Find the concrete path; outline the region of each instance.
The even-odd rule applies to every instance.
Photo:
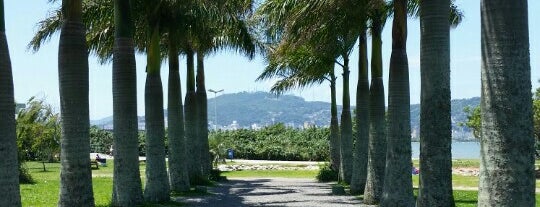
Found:
[[[193,207],[233,207],[256,206],[279,206],[326,207],[338,207],[361,206],[361,201],[352,196],[339,196],[331,195],[331,188],[329,183],[319,183],[312,179],[308,179],[262,178],[244,178],[242,179],[231,179],[227,182],[220,183],[218,187],[209,188],[209,192],[215,195],[176,198],[181,202]]]

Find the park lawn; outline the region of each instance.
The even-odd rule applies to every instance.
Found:
[[[452,175],[452,184],[454,188],[464,187],[467,188],[478,187],[479,177],[475,176],[469,176],[455,175],[456,174]],[[413,186],[418,187],[419,183],[419,177],[420,176],[417,175],[413,176]],[[538,178],[536,181],[536,186],[539,187],[540,185],[540,181]]]
[[[453,160],[452,161],[452,167],[455,168],[479,168],[480,164],[480,159],[455,159]],[[418,167],[419,165],[419,159],[413,159],[413,162],[414,166]],[[535,164],[536,166],[540,166],[540,160],[535,160]]]
[[[35,180],[35,184],[24,184],[20,185],[21,191],[22,206],[36,207],[45,206],[54,206],[58,203],[59,193],[59,185],[60,163],[45,163],[47,172],[43,172],[43,167],[41,162],[27,162],[26,165],[34,180]],[[92,181],[95,203],[99,207],[109,206],[112,194],[112,181],[113,169],[112,162],[108,162],[106,167],[99,167],[99,169],[93,169],[92,172],[93,176]],[[144,175],[145,165],[141,163],[141,179],[144,184]],[[148,207],[153,205],[144,205]]]
[[[242,171],[236,171],[222,172],[222,176],[223,175],[229,178],[247,178],[251,177],[256,178],[309,178],[314,179],[318,172],[318,170],[244,170]]]

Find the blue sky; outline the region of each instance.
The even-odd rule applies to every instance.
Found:
[[[59,108],[59,96],[57,67],[58,35],[54,36],[39,52],[33,53],[26,48],[37,28],[36,24],[48,14],[56,5],[47,4],[46,0],[33,1],[5,0],[6,29],[12,64],[15,88],[15,97],[17,102],[25,102],[32,96],[38,96],[43,97],[57,109]],[[480,62],[481,58],[480,43],[480,0],[457,0],[458,6],[464,11],[465,19],[459,27],[451,31],[451,87],[453,99],[468,98],[480,95]],[[210,56],[205,63],[206,73],[207,89],[224,89],[226,94],[244,91],[268,91],[273,81],[255,82],[256,78],[264,68],[264,62],[260,57],[250,61],[246,58],[230,52],[222,52]],[[112,115],[112,64],[100,65],[94,57],[90,57],[90,119],[97,119]],[[420,36],[419,21],[411,19],[408,23],[408,52],[410,72],[411,94],[411,103],[420,103]],[[529,0],[529,22],[532,77],[533,88],[539,87],[540,71],[540,24],[536,21],[540,20],[540,0]],[[330,101],[329,85],[325,83],[322,85],[288,93],[301,96],[310,101]],[[137,55],[137,69],[138,111],[139,115],[144,115],[144,86],[146,61],[144,56]],[[383,59],[385,86],[387,86],[389,61],[391,49],[391,23],[387,23],[383,35]],[[351,100],[355,101],[358,54],[354,51],[351,61]],[[167,91],[167,64],[163,63],[162,70],[163,90]],[[185,59],[181,56],[181,72],[183,88],[185,92]],[[338,103],[341,104],[341,82],[339,82],[338,93]],[[214,96],[209,92],[209,99]],[[168,103],[165,96],[164,104]]]

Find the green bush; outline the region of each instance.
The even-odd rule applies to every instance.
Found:
[[[258,130],[253,130],[243,129],[228,131],[212,131],[209,136],[209,140],[211,148],[215,154],[219,154],[221,158],[226,153],[227,149],[234,149],[234,158],[243,159],[268,160],[310,161],[325,161],[329,160],[329,129],[325,128],[295,129],[286,127],[281,123]]]
[[[22,184],[34,184],[35,182],[30,173],[27,167],[23,164],[19,164],[19,183]]]
[[[338,181],[338,172],[333,170],[330,165],[330,164],[327,163],[319,167],[319,169],[320,169],[316,177],[316,179],[320,182],[327,182]]]
[[[227,181],[227,177],[226,176],[222,176],[221,173],[222,173],[220,170],[216,169],[212,169],[210,172],[209,179],[210,181],[214,181],[219,182]]]

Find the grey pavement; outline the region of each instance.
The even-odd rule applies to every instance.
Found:
[[[220,183],[218,186],[209,188],[210,195],[190,197],[180,197],[174,199],[193,207],[233,207],[256,206],[279,206],[326,207],[336,207],[363,206],[358,198],[349,195],[343,196],[331,195],[331,188],[330,183],[319,183],[312,179],[264,178],[244,178],[240,179],[230,179],[229,181]]]

